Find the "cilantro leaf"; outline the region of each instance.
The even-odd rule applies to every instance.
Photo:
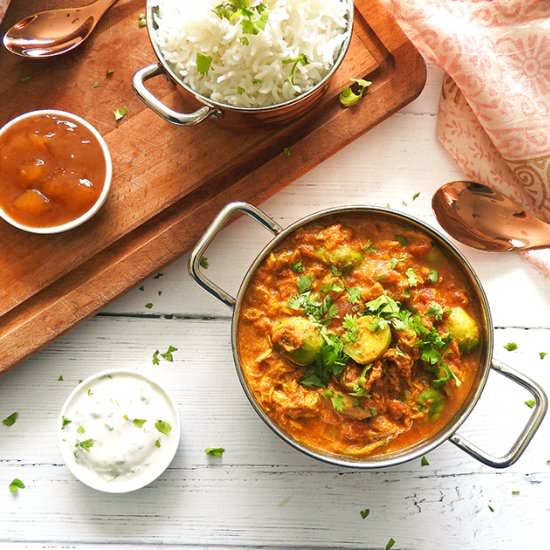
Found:
[[[23,489],[25,488],[25,484],[19,479],[15,478],[10,482],[9,487],[10,493],[17,494],[19,489]]]
[[[346,331],[343,336],[344,343],[353,343],[357,341],[359,329],[356,317],[350,314],[346,314],[342,322],[342,326]]]
[[[161,433],[168,436],[172,429],[172,427],[168,422],[161,420],[157,420],[155,424],[155,428]]]
[[[153,353],[152,360],[152,364],[155,365],[159,365],[160,363],[159,354],[160,356],[160,352],[158,349]]]
[[[406,271],[406,274],[409,287],[416,287],[418,284],[418,278],[413,268],[409,267]]]
[[[358,87],[358,91],[355,93],[351,86],[344,87],[339,95],[339,101],[342,106],[346,107],[350,107],[357,104],[363,98],[367,88],[373,83],[363,79],[353,79],[353,78],[349,80],[356,83]]]
[[[209,447],[205,449],[205,451],[206,455],[216,457],[222,457],[225,451],[225,449],[220,447],[218,448],[211,448]]]
[[[178,348],[175,347],[171,345],[169,345],[168,349],[163,353],[160,354],[163,359],[169,362],[173,362],[173,352],[178,351]]]
[[[352,287],[347,289],[348,297],[348,302],[352,304],[356,304],[357,303],[361,300],[362,294],[362,293],[361,289]]]
[[[531,409],[535,407],[536,403],[536,400],[532,399],[528,400],[527,400],[524,402],[527,407],[531,408]]]
[[[208,269],[209,265],[208,259],[206,256],[202,256],[199,261],[199,265],[204,269]]]
[[[296,281],[297,288],[299,293],[302,294],[306,292],[311,289],[313,281],[314,281],[314,276],[312,275],[304,275],[299,277]]]
[[[289,76],[286,78],[291,85],[295,85],[294,78],[299,64],[305,65],[310,64],[305,54],[299,54],[297,57],[285,59],[281,62],[284,64],[290,64],[292,65]]]
[[[391,550],[391,548],[395,545],[396,541],[391,536],[387,543],[385,547],[385,550]]]
[[[140,428],[145,424],[147,420],[145,419],[140,419],[136,418],[132,420],[132,421],[134,425]]]
[[[438,282],[439,280],[439,272],[435,269],[431,269],[427,277],[428,281],[434,284]]]
[[[95,442],[93,439],[87,439],[87,440],[76,442],[75,446],[84,450],[87,452],[91,451],[90,450],[93,446]]]
[[[113,112],[114,117],[117,122],[124,118],[128,113],[129,111],[127,106],[124,105],[119,107],[114,111]]]
[[[368,508],[365,509],[360,511],[360,515],[362,519],[366,519],[369,515],[370,513],[370,509]]]
[[[14,412],[3,420],[2,422],[5,426],[10,427],[14,425],[17,420],[18,416],[18,412]]]
[[[62,419],[62,430],[69,424],[73,421],[67,418],[68,417],[63,416]]]
[[[443,317],[444,311],[443,307],[438,303],[436,302],[431,302],[431,303],[427,311],[427,314],[432,317],[437,321],[441,321]]]
[[[547,352],[541,351],[543,352],[539,352],[539,356],[542,361],[547,355]]]
[[[428,466],[430,464],[428,458],[425,456],[424,455],[421,459],[421,466]]]
[[[389,295],[383,294],[377,298],[366,303],[366,307],[368,311],[378,316],[385,317],[397,316],[400,310],[399,303],[394,300]]]
[[[208,74],[212,61],[212,57],[200,52],[196,54],[196,62],[197,70],[202,76],[206,76]]]
[[[518,347],[517,343],[513,342],[509,342],[502,347],[508,351],[513,351],[518,349]]]
[[[304,267],[302,262],[299,261],[292,264],[291,265],[291,270],[296,273],[300,274],[304,272]]]
[[[397,234],[396,236],[395,234],[395,240],[396,240],[403,246],[408,246],[410,243],[409,239],[405,236]]]

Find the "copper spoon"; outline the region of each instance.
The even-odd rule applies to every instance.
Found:
[[[479,183],[464,181],[456,181],[445,184],[437,190],[432,199],[432,207],[441,226],[457,240],[474,248],[489,251],[529,250],[537,248],[550,247],[550,226],[515,202],[501,193]]]
[[[24,57],[37,58],[46,58],[62,54],[74,49],[87,39],[103,15],[117,0],[98,0],[83,7],[47,10],[24,18],[10,28],[3,37],[4,46],[13,53]]]

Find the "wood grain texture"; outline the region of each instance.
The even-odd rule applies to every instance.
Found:
[[[390,536],[398,540],[397,548],[435,550],[542,548],[538,544],[545,535],[550,503],[547,487],[550,480],[549,452],[550,425],[545,423],[522,459],[504,472],[482,466],[449,443],[429,454],[430,466],[421,467],[419,460],[389,469],[367,472],[331,467],[304,456],[277,438],[259,419],[247,401],[237,379],[230,350],[228,319],[164,319],[95,317],[4,377],[0,392],[0,417],[19,410],[19,420],[11,429],[0,425],[2,456],[0,463],[0,544],[4,542],[89,543],[203,545],[245,547],[359,548],[381,550]],[[80,377],[111,366],[137,367],[162,381],[172,391],[182,417],[183,434],[179,452],[169,469],[160,479],[142,491],[128,495],[105,495],[87,488],[74,479],[61,462],[55,435],[61,403]],[[530,395],[497,375],[491,375],[482,399],[461,431],[488,450],[503,452],[530,413],[524,402]],[[550,357],[541,362],[537,352],[547,347],[548,330],[501,329],[496,332],[496,347],[502,360],[530,375],[550,391]],[[150,358],[155,348],[164,349],[171,344],[178,347],[174,362],[152,367]],[[14,498],[5,487],[14,476],[23,480],[28,487]],[[203,452],[207,446],[222,446],[227,450],[221,460],[209,459]],[[516,341],[520,348],[511,354],[503,349],[504,342]],[[358,512],[370,507],[371,515],[363,521]]]
[[[209,122],[195,129],[182,129],[169,125],[138,103],[130,90],[131,73],[153,60],[144,30],[137,27],[138,5],[125,3],[115,6],[92,39],[72,55],[32,65],[2,51],[0,61],[8,77],[0,85],[0,121],[5,121],[21,111],[44,107],[66,108],[87,117],[105,136],[113,155],[114,169],[113,191],[106,206],[94,220],[70,233],[47,237],[24,234],[4,224],[0,229],[0,258],[4,259],[0,273],[0,373],[189,248],[208,222],[226,201],[239,198],[257,203],[282,188],[418,95],[426,79],[423,61],[385,11],[374,0],[357,1],[357,23],[350,51],[319,106],[300,120],[284,128],[258,130],[235,139],[235,134]],[[351,76],[371,77],[375,83],[369,91],[369,98],[354,110],[342,110],[335,97]],[[18,2],[4,22],[3,29],[25,13],[36,11],[37,1]],[[158,82],[154,91],[165,101],[183,105],[179,95],[166,84]],[[128,104],[131,114],[116,126],[111,110],[122,103]],[[116,70],[112,78],[104,77],[106,68]],[[281,153],[285,146],[292,150],[290,159]],[[129,52],[119,44],[136,44]],[[32,80],[20,81],[24,75],[32,74]],[[91,86],[99,78],[101,88]]]

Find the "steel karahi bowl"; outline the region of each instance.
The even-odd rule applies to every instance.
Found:
[[[354,0],[345,0],[348,7],[348,22],[343,43],[331,68],[325,77],[308,91],[292,99],[268,106],[244,108],[212,100],[193,89],[179,77],[164,57],[156,39],[156,26],[154,18],[155,9],[158,5],[158,0],[147,0],[146,13],[148,35],[158,62],[139,69],[134,75],[132,82],[134,90],[140,99],[153,111],[167,121],[180,126],[195,126],[210,118],[217,119],[222,125],[236,129],[249,129],[270,125],[281,125],[295,120],[308,112],[321,98],[328,88],[329,82],[344,60],[351,41],[354,17]],[[147,80],[163,75],[175,84],[177,91],[194,105],[198,109],[190,113],[179,112],[167,106],[144,85]]]
[[[227,205],[216,217],[192,251],[189,262],[189,272],[198,284],[233,309],[232,324],[232,342],[234,362],[240,382],[251,404],[263,421],[282,439],[305,454],[331,464],[362,469],[370,469],[397,465],[420,457],[448,440],[484,464],[497,468],[505,468],[517,461],[528,445],[541,423],[547,410],[547,397],[540,386],[519,372],[493,358],[494,334],[488,300],[478,277],[468,261],[454,245],[438,231],[416,218],[391,209],[372,206],[344,206],[315,212],[293,223],[285,229],[259,209],[248,203],[235,202]],[[258,402],[247,382],[241,366],[237,338],[238,323],[243,299],[258,268],[273,250],[292,233],[302,227],[335,215],[342,217],[347,215],[376,216],[389,222],[404,224],[425,234],[451,259],[460,270],[473,292],[481,313],[482,346],[477,378],[461,408],[446,426],[432,437],[419,441],[415,445],[387,455],[368,457],[358,459],[315,450],[295,440],[271,419]],[[534,397],[536,403],[529,419],[518,438],[506,454],[499,457],[493,456],[467,440],[457,432],[480,399],[491,368],[528,390]],[[207,277],[201,269],[200,261],[209,245],[231,217],[242,213],[246,214],[274,233],[274,237],[258,255],[248,270],[242,282],[236,298],[230,295]]]

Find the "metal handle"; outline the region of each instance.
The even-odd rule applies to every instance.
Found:
[[[532,413],[527,423],[519,436],[508,452],[503,457],[496,457],[487,453],[457,433],[453,434],[450,439],[453,443],[476,459],[489,466],[496,468],[505,468],[515,463],[523,453],[538,429],[546,413],[548,404],[547,398],[543,390],[538,384],[514,369],[494,359],[491,365],[493,369],[503,375],[525,388],[534,396],[536,403]]]
[[[243,202],[232,202],[225,206],[216,217],[207,229],[191,253],[188,266],[189,272],[196,282],[211,294],[230,307],[234,307],[236,299],[204,275],[200,268],[200,262],[206,250],[218,233],[225,225],[228,220],[236,214],[241,212],[246,214],[271,231],[276,235],[282,231],[282,227],[263,212],[251,204]]]
[[[132,85],[135,92],[142,101],[152,110],[164,119],[173,124],[185,126],[194,126],[199,124],[212,115],[219,112],[211,107],[206,105],[194,112],[189,114],[178,112],[168,107],[163,103],[145,87],[145,82],[153,77],[166,74],[165,69],[159,64],[152,64],[137,71],[134,75],[132,81]]]

